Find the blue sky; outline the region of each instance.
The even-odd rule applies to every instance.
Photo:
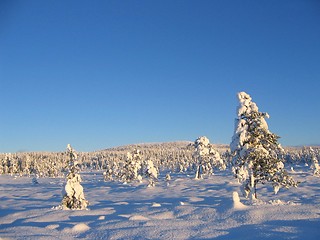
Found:
[[[190,1],[186,0],[136,1],[41,1],[17,1],[0,1],[0,109],[1,113],[0,128],[0,152],[33,151],[64,151],[69,142],[79,151],[91,151],[116,146],[134,143],[186,140],[192,141],[203,134],[214,143],[230,143],[234,130],[237,102],[236,93],[244,90],[251,95],[261,111],[270,113],[269,129],[281,137],[280,142],[284,145],[296,145],[319,144],[320,122],[320,39],[320,2],[316,0],[261,0],[230,0]]]

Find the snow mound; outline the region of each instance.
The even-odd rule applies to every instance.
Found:
[[[153,203],[152,206],[153,207],[161,207],[161,204],[157,203]]]
[[[53,230],[59,228],[59,225],[57,224],[54,224],[46,226],[46,230],[47,229]],[[0,239],[1,239],[1,238],[0,237]]]
[[[141,215],[133,215],[135,216],[131,216],[129,219],[129,220],[134,221],[147,221],[150,219]]]
[[[63,210],[62,206],[60,205],[56,206],[54,206],[50,209],[55,210]]]
[[[153,219],[161,220],[174,219],[174,215],[173,212],[168,212],[170,211],[166,212],[165,212],[157,214],[152,216]]]
[[[247,206],[245,206],[242,202],[241,204],[238,192],[233,192],[233,208],[237,210],[242,210],[247,208]]]
[[[119,214],[121,215],[117,215],[120,217],[129,219],[131,216],[132,215],[126,214]]]
[[[89,226],[84,223],[80,223],[75,225],[71,228],[68,228],[68,227],[62,230],[64,231],[61,232],[66,233],[82,233],[87,231],[91,228]]]
[[[204,198],[194,197],[190,197],[189,200],[191,202],[200,202],[204,201]]]
[[[85,232],[89,230],[90,228],[89,226],[83,223],[78,223],[80,224],[76,224],[72,229],[71,228],[72,232],[77,232],[77,233],[81,232]]]
[[[114,203],[114,205],[128,205],[130,203],[126,202],[118,202]]]

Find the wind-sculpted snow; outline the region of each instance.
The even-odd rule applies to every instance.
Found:
[[[0,239],[152,239],[301,239],[319,239],[320,212],[319,208],[320,202],[319,177],[314,176],[308,166],[294,165],[291,173],[297,180],[301,182],[299,187],[281,191],[277,195],[273,195],[268,186],[259,186],[259,200],[254,205],[242,197],[238,198],[235,193],[240,187],[229,171],[217,172],[213,175],[194,181],[194,174],[178,173],[172,173],[168,185],[164,173],[160,171],[157,186],[150,188],[146,178],[141,183],[135,182],[126,184],[116,181],[105,182],[101,171],[87,171],[81,173],[83,187],[86,191],[86,198],[90,203],[87,210],[62,210],[56,207],[61,203],[62,191],[65,184],[65,178],[38,178],[38,184],[34,185],[31,177],[14,177],[7,175],[0,175]]]

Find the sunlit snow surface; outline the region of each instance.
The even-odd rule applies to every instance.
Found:
[[[258,186],[258,196],[262,201],[252,206],[240,196],[240,204],[234,192],[239,190],[239,186],[229,172],[218,173],[208,178],[200,180],[195,180],[194,175],[178,174],[172,174],[170,183],[168,187],[165,178],[165,174],[160,174],[159,181],[155,187],[147,187],[147,182],[132,184],[123,184],[116,182],[104,182],[102,172],[81,172],[85,196],[90,204],[88,210],[62,210],[56,207],[60,204],[62,198],[61,191],[65,183],[65,178],[42,178],[38,179],[39,184],[33,185],[32,178],[22,177],[0,176],[0,239],[72,239],[76,238],[93,239],[320,239],[320,178],[312,176],[308,168],[295,167],[295,172],[291,174],[301,183],[300,187],[287,190],[281,189],[277,195],[273,195],[271,189],[262,185]]]

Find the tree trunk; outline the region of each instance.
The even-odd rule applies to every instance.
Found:
[[[201,175],[202,170],[201,169],[201,165],[198,165],[197,167],[195,179],[199,179],[202,178]]]
[[[254,181],[254,194],[256,200],[257,198],[257,181]]]
[[[250,182],[250,194],[251,200],[255,200],[256,198],[256,182],[255,177],[254,177],[252,172],[251,172],[249,180]]]

